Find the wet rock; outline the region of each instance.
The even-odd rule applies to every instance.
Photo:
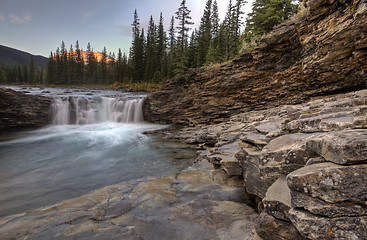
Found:
[[[287,177],[288,186],[291,190],[310,195],[311,196],[320,199],[329,203],[336,203],[346,201],[350,201],[358,203],[361,203],[367,200],[367,186],[365,183],[367,180],[367,164],[347,166],[343,166],[328,162],[329,163],[322,163],[306,166],[291,173]]]
[[[306,211],[298,209],[292,209],[289,211],[292,222],[301,234],[305,237],[312,239],[367,239],[367,231],[365,231],[366,226],[367,222],[367,216],[353,217],[339,217],[333,218],[317,216],[310,213]]]
[[[159,179],[142,179],[102,188],[77,198],[61,202],[55,205],[21,214],[0,218],[0,239],[130,239],[241,239],[252,240],[255,233],[254,219],[258,216],[253,209],[244,203],[248,197],[243,188],[218,185],[212,182],[210,164],[202,162],[180,173],[176,176],[169,176]]]

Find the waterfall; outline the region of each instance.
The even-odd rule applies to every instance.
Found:
[[[143,116],[142,107],[144,99],[131,99],[113,98],[101,97],[93,99],[89,99],[85,97],[68,97],[66,98],[58,98],[54,99],[51,109],[52,119],[52,124],[55,125],[82,124],[91,124],[105,122],[136,123],[143,122]]]

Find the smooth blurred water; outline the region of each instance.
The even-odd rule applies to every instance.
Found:
[[[56,125],[32,131],[21,132],[0,136],[0,217],[23,212],[31,209],[43,207],[67,199],[79,196],[90,191],[101,187],[144,177],[159,177],[177,173],[191,164],[195,157],[195,151],[186,145],[170,141],[154,135],[143,133],[163,128],[166,126],[143,123],[132,124],[106,121],[95,124],[77,125]]]
[[[80,126],[76,125],[54,126],[34,131],[19,133],[13,136],[14,140],[0,142],[0,217],[21,212],[55,203],[61,200],[79,196],[89,191],[108,185],[149,176],[159,177],[170,174],[174,174],[187,167],[194,159],[195,153],[192,149],[178,143],[167,141],[156,136],[146,135],[142,133],[162,127],[158,125],[142,124],[131,124],[105,123],[101,124]]]

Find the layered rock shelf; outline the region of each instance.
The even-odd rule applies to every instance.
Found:
[[[38,127],[47,125],[50,121],[49,112],[51,101],[51,99],[41,96],[29,95],[11,90],[10,89],[0,88],[0,133],[6,132],[23,128]]]
[[[262,214],[256,219],[258,236],[265,240],[282,239],[367,239],[367,168],[367,89],[345,94],[316,98],[307,103],[295,105],[286,105],[266,110],[252,111],[233,116],[228,121],[213,125],[187,128],[183,129],[176,135],[171,135],[187,142],[199,144],[200,158],[210,161],[216,170],[213,174],[213,179],[223,184],[239,186],[243,186],[249,194],[255,195],[258,210]]]
[[[351,91],[366,88],[367,60],[367,3],[363,0],[305,0],[303,4],[305,8],[292,19],[282,24],[264,38],[261,44],[251,51],[245,53],[227,64],[209,66],[198,69],[192,69],[168,81],[162,89],[149,97],[144,109],[147,120],[155,122],[182,124],[188,126],[217,123],[226,120],[234,114],[242,112],[269,108],[287,104],[295,104],[305,102],[313,97]]]

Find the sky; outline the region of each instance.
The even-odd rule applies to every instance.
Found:
[[[58,48],[63,40],[68,50],[69,50],[71,43],[74,47],[77,39],[81,48],[85,50],[89,41],[94,51],[101,51],[105,46],[108,52],[113,52],[117,53],[119,48],[127,52],[130,48],[132,36],[131,27],[134,10],[137,9],[138,14],[142,27],[146,29],[151,15],[156,23],[158,23],[161,11],[164,18],[164,22],[167,30],[172,17],[180,6],[182,0],[0,0],[0,45],[6,46],[31,53],[35,55],[41,55],[47,57]],[[186,0],[186,5],[191,11],[191,16],[196,28],[199,26],[200,20],[207,0]],[[221,21],[223,19],[228,6],[229,0],[217,0]],[[252,0],[249,0],[243,9],[246,13],[250,12]]]

